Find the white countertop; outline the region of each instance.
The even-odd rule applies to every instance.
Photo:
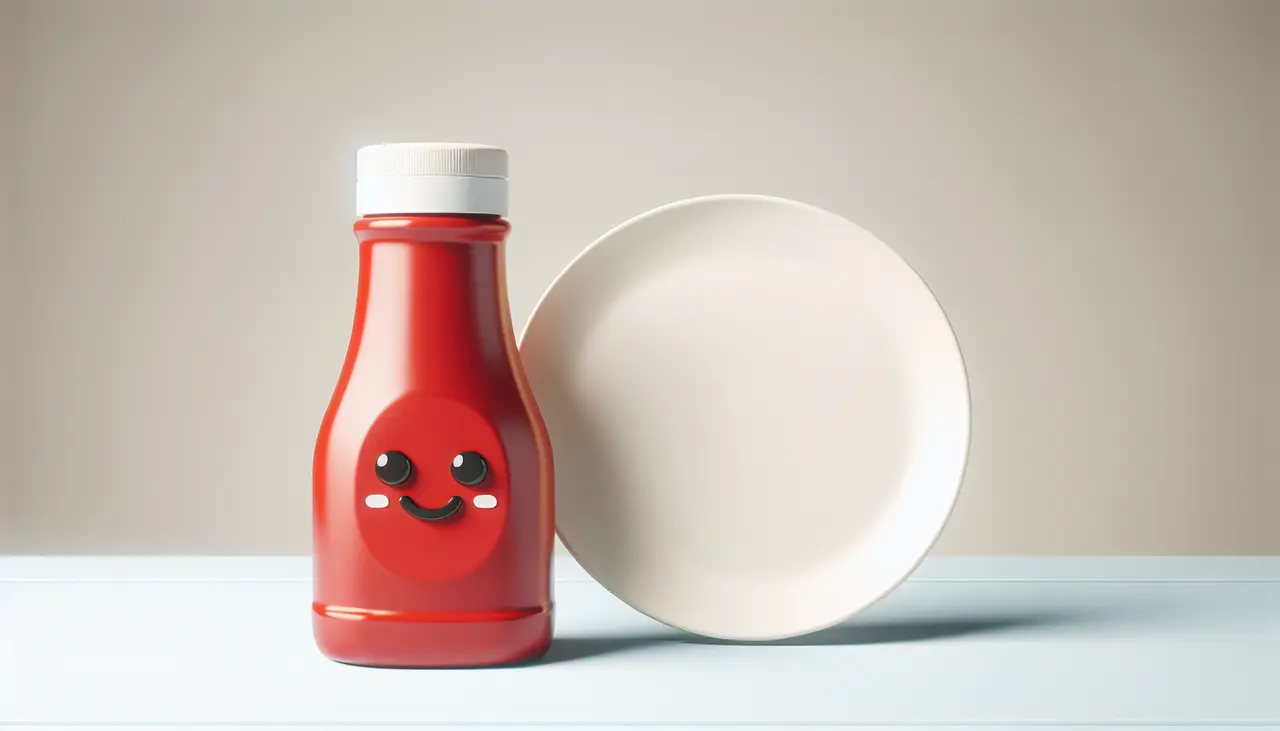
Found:
[[[1280,558],[930,559],[906,585],[844,626],[794,641],[748,646],[706,640],[669,630],[622,605],[566,559],[557,563],[557,638],[544,662],[532,666],[478,670],[380,670],[327,662],[311,644],[309,562],[299,558],[0,558],[0,726],[207,725],[316,727],[385,725],[464,726],[805,725],[875,727],[1003,726],[1032,727],[1280,727]]]

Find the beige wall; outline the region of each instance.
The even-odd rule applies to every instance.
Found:
[[[1264,204],[1271,214],[1267,239],[1270,261],[1266,299],[1269,315],[1269,335],[1264,342],[1270,347],[1266,378],[1271,387],[1270,405],[1268,409],[1269,437],[1267,448],[1270,458],[1268,487],[1272,500],[1271,508],[1267,511],[1269,530],[1274,534],[1280,534],[1280,2],[1271,2],[1269,23],[1270,52],[1267,61],[1268,95],[1269,106],[1267,142],[1269,146],[1269,184],[1265,189],[1267,198]]]
[[[17,37],[14,20],[14,5],[0,0],[0,552],[14,550],[16,543],[14,532],[14,511],[16,494],[16,467],[14,461],[14,430],[17,426],[14,369],[14,353],[16,349],[12,331],[16,294],[13,262],[14,232],[11,204],[11,197],[14,174],[10,153],[14,140],[12,117],[15,101],[13,84],[16,79]]]
[[[356,277],[351,222],[353,149],[368,142],[407,139],[475,140],[507,145],[514,158],[510,299],[518,324],[559,269],[595,236],[629,216],[676,198],[726,191],[767,192],[808,201],[852,218],[897,248],[933,286],[956,327],[971,371],[974,413],[972,462],[962,501],[939,551],[954,553],[1280,553],[1275,494],[1280,448],[1264,441],[1265,393],[1278,383],[1263,359],[1276,342],[1275,236],[1268,237],[1263,150],[1280,136],[1261,113],[1280,43],[1264,2],[1179,0],[885,1],[410,2],[0,0],[21,9],[22,68],[16,93],[16,258],[22,319],[11,357],[20,374],[16,478],[24,551],[302,553],[308,550],[310,446],[345,347]]]

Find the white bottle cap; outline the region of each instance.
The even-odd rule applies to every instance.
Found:
[[[357,154],[357,215],[396,214],[490,214],[502,216],[507,214],[507,153],[502,149],[486,145],[447,143],[397,143],[365,146]]]

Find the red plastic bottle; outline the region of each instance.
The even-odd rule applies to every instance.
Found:
[[[320,650],[331,659],[351,664],[402,667],[450,667],[504,664],[533,659],[546,651],[552,636],[551,554],[554,530],[551,445],[518,357],[505,289],[506,152],[495,148],[470,145],[398,144],[363,148],[359,153],[358,208],[362,216],[353,227],[360,244],[359,286],[353,330],[344,366],[318,436],[314,463],[314,634]]]

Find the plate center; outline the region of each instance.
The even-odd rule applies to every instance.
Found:
[[[614,467],[614,492],[636,496],[624,524],[635,527],[628,539],[609,538],[619,548],[664,557],[671,567],[696,563],[700,574],[709,572],[734,581],[816,569],[842,556],[871,533],[892,503],[911,458],[907,442],[911,406],[895,337],[873,303],[850,308],[850,289],[859,285],[790,257],[731,258],[711,255],[664,271],[619,297],[601,318],[585,346],[579,376],[599,432],[614,435],[605,448]],[[630,384],[625,392],[612,387],[619,382]]]

